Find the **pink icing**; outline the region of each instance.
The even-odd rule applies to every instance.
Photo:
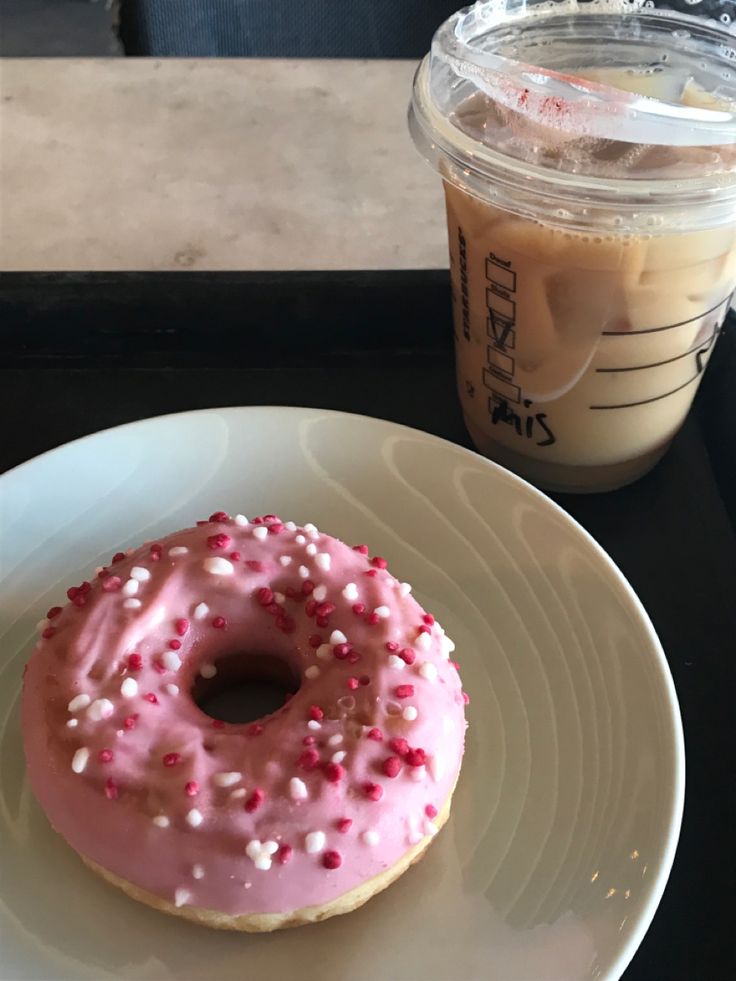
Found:
[[[116,558],[93,582],[69,590],[70,603],[50,610],[25,673],[22,711],[30,784],[52,823],[74,849],[123,878],[167,900],[234,914],[282,912],[328,902],[395,864],[408,849],[436,830],[432,820],[452,791],[462,759],[465,728],[463,691],[444,631],[387,570],[385,562],[307,527],[299,529],[272,516],[250,522],[218,513],[208,521]],[[266,652],[286,660],[300,680],[299,690],[281,709],[257,723],[230,724],[214,721],[197,707],[190,693],[197,677],[212,674],[223,655]]]

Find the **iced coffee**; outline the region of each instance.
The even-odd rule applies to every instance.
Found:
[[[481,4],[451,19],[449,33],[438,32],[432,54],[441,48],[435,72],[426,60],[417,76],[412,123],[416,141],[434,158],[443,177],[447,207],[459,391],[469,432],[479,450],[547,488],[604,491],[635,479],[657,462],[684,421],[724,320],[736,282],[736,136],[733,95],[722,31],[711,26],[684,30],[669,14],[650,25],[648,50],[634,41],[643,31],[612,3],[582,17],[563,2],[541,4],[536,23],[527,3],[514,31],[504,18],[509,5]],[[685,43],[695,37],[699,69]],[[713,41],[709,59],[702,54]]]

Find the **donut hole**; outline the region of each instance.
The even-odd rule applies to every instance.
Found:
[[[284,705],[288,695],[292,695],[299,689],[299,679],[292,667],[281,658],[270,654],[245,652],[234,652],[218,658],[214,663],[217,672],[210,678],[198,676],[192,688],[192,697],[199,709],[213,719],[233,724],[254,722],[276,711]]]

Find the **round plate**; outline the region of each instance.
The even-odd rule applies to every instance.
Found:
[[[3,582],[0,586],[0,874],[3,968],[11,978],[218,979],[250,978],[433,981],[500,978],[538,981],[619,978],[654,915],[673,859],[683,803],[684,761],[681,725],[670,673],[652,625],[624,577],[588,535],[546,497],[499,467],[451,443],[387,422],[327,411],[264,407],[210,410],[156,418],[101,433],[55,449],[1,478]],[[18,708],[23,665],[34,643],[35,623],[65,592],[114,551],[184,526],[219,508],[310,521],[348,542],[367,541],[435,614],[455,641],[465,688],[471,695],[466,756],[449,823],[421,863],[360,910],[313,927],[252,937],[205,930],[137,905],[93,875],[52,830],[32,797],[25,777]]]

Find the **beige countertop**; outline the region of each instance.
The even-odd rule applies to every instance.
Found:
[[[0,266],[6,270],[226,270],[434,268],[447,265],[441,183],[415,151],[407,131],[405,116],[415,64],[407,61],[68,59],[5,59],[1,65],[0,140]]]

